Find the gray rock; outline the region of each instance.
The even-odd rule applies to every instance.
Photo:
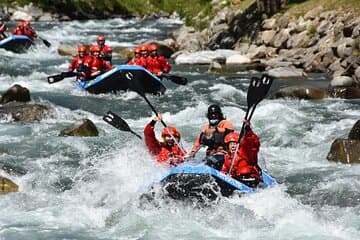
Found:
[[[349,87],[353,85],[353,79],[351,77],[345,76],[337,76],[335,77],[331,80],[330,85],[333,87]]]
[[[0,102],[2,104],[4,104],[13,101],[23,102],[27,102],[31,100],[30,95],[30,93],[28,89],[21,86],[22,85],[15,84],[7,90],[5,92],[2,96]]]
[[[98,136],[99,134],[97,129],[95,125],[91,120],[88,119],[84,119],[80,121],[75,123],[71,126],[70,127],[65,129],[60,132],[60,136],[72,136],[85,137],[89,137]]]
[[[273,93],[270,98],[274,99],[281,98],[292,98],[310,100],[316,100],[323,99],[328,97],[328,94],[324,91],[323,90],[310,87],[300,86],[292,86],[284,88],[283,88]]]
[[[307,75],[306,74],[303,70],[304,69],[299,69],[291,67],[281,67],[273,69],[272,69],[268,71],[268,74],[273,77],[276,78],[302,78]]]
[[[340,162],[349,164],[352,163],[360,163],[360,141],[358,140],[340,139],[336,139],[332,144],[329,152],[326,158],[330,161]]]
[[[354,125],[349,133],[348,138],[348,139],[353,140],[360,140],[360,120],[358,120]]]

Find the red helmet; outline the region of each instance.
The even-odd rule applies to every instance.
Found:
[[[141,53],[143,51],[148,51],[149,50],[147,45],[142,45],[141,47],[140,45],[140,49]]]
[[[238,142],[239,138],[239,133],[234,132],[230,132],[232,133],[227,134],[224,139],[224,143],[227,144],[231,142]]]
[[[86,47],[84,45],[80,45],[78,48],[78,53],[85,52],[87,51]]]
[[[180,139],[181,136],[179,131],[175,128],[171,126],[167,126],[167,127],[163,129],[161,135],[163,139],[166,135],[170,135],[170,134],[174,136],[175,137]]]
[[[148,48],[149,51],[157,51],[158,50],[158,46],[155,44],[151,44]]]
[[[138,53],[142,52],[141,51],[140,47],[137,47],[133,49],[133,52],[138,54]]]
[[[97,36],[96,40],[99,41],[105,41],[105,37],[102,35],[98,35],[100,36]]]
[[[91,53],[96,52],[100,52],[101,51],[100,46],[96,45],[94,45],[90,47],[90,51]]]

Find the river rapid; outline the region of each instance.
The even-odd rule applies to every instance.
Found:
[[[23,54],[16,54],[0,49],[0,88],[1,94],[16,82],[30,90],[33,102],[43,102],[51,104],[54,109],[49,116],[39,122],[24,124],[13,122],[10,118],[0,119],[0,161],[28,171],[25,175],[10,175],[0,170],[1,176],[8,177],[19,185],[19,192],[0,196],[0,240],[31,239],[239,239],[353,240],[360,239],[360,166],[329,162],[326,158],[332,142],[337,138],[346,138],[349,131],[360,115],[360,100],[327,99],[318,101],[297,100],[293,99],[263,100],[256,109],[252,121],[253,129],[261,139],[260,157],[263,168],[279,182],[277,186],[240,197],[236,195],[226,198],[204,207],[194,204],[158,199],[156,204],[142,203],[139,198],[149,184],[156,181],[167,172],[166,168],[158,165],[148,153],[143,141],[128,132],[119,131],[103,121],[102,117],[109,109],[124,118],[134,131],[141,134],[145,125],[154,115],[145,101],[134,92],[113,94],[91,95],[76,88],[73,80],[67,79],[51,85],[47,83],[46,76],[66,71],[71,58],[58,55],[57,50],[60,43],[75,44],[92,44],[99,33],[106,35],[107,44],[116,47],[131,47],[146,40],[165,39],[169,32],[183,24],[177,20],[130,20],[114,19],[103,21],[80,21],[41,23],[33,23],[41,37],[53,44],[48,50],[39,40],[36,49]],[[209,104],[220,103],[226,116],[240,130],[246,107],[246,93],[250,77],[262,73],[237,69],[225,74],[208,73],[207,66],[188,65],[184,66],[173,66],[172,74],[188,77],[189,84],[182,87],[164,79],[167,90],[164,96],[148,96],[150,101],[162,115],[165,122],[178,128],[182,134],[182,145],[189,151],[194,140],[206,122],[205,113]],[[99,137],[59,137],[59,133],[78,119],[88,118],[95,123],[99,131]],[[269,92],[298,83],[325,88],[329,82],[324,76],[312,74],[305,80],[292,81],[276,80]],[[115,57],[114,64],[122,64],[124,60]],[[162,128],[160,124],[155,127],[158,137]],[[199,158],[204,155],[203,151],[198,153]]]

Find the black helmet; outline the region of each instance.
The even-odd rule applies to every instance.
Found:
[[[217,104],[213,104],[209,106],[208,109],[207,118],[210,119],[212,115],[217,115],[215,114],[219,115],[220,119],[223,119],[223,114],[221,110],[220,106],[216,105]]]

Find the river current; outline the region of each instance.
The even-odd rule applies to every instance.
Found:
[[[66,70],[71,58],[58,55],[57,50],[60,43],[75,44],[92,44],[98,34],[104,34],[109,45],[119,47],[131,47],[147,40],[166,38],[169,32],[183,24],[177,20],[131,20],[114,19],[103,21],[80,21],[41,23],[33,23],[40,36],[53,44],[49,49],[39,41],[36,48],[24,54],[16,54],[0,49],[0,91],[3,92],[16,83],[29,88],[33,102],[43,102],[51,104],[54,109],[49,116],[39,122],[24,124],[16,123],[10,119],[0,119],[0,162],[26,170],[26,175],[10,175],[0,170],[0,175],[9,178],[19,185],[19,192],[0,196],[0,240],[28,239],[218,239],[353,240],[360,239],[360,166],[329,162],[326,158],[332,142],[337,138],[346,138],[349,131],[360,115],[360,100],[328,99],[313,101],[289,99],[263,100],[256,109],[252,121],[253,128],[261,140],[260,156],[263,168],[279,182],[277,186],[239,197],[221,198],[218,202],[202,207],[189,203],[158,199],[157,204],[142,204],[139,198],[149,184],[156,181],[167,172],[166,168],[158,165],[148,153],[143,141],[128,132],[119,131],[103,121],[102,117],[109,109],[126,120],[132,130],[141,134],[145,125],[154,115],[145,101],[134,92],[111,94],[91,95],[76,88],[73,81],[69,78],[49,86],[46,77]],[[206,122],[205,113],[209,104],[220,103],[226,116],[240,130],[246,107],[246,91],[251,76],[261,76],[260,72],[246,71],[240,68],[223,74],[207,72],[207,66],[188,65],[178,66],[173,64],[172,74],[188,77],[189,85],[181,86],[165,80],[166,92],[164,96],[148,96],[149,100],[162,115],[165,122],[178,128],[182,134],[182,145],[189,151],[194,140]],[[95,123],[99,131],[99,137],[59,137],[59,132],[77,120],[87,118]],[[329,82],[323,75],[310,75],[306,80],[288,81],[276,80],[269,92],[298,83],[325,88]],[[115,56],[114,65],[125,62]],[[158,137],[162,128],[160,124],[155,127]],[[197,156],[203,156],[204,152],[200,151]]]

